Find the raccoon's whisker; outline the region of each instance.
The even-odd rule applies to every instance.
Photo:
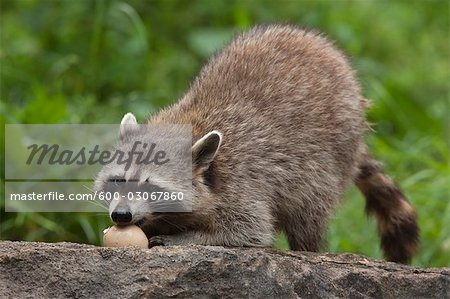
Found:
[[[108,208],[105,202],[106,201],[100,201],[100,203],[98,198],[93,198],[93,200],[91,201],[87,201],[87,203],[92,204],[105,210],[108,210]],[[82,185],[86,190],[91,191],[92,196],[93,196],[95,191],[90,187],[86,185]]]
[[[186,231],[186,227],[185,226],[177,225],[177,224],[170,221],[168,219],[162,218],[162,220],[170,225],[174,226],[175,227],[180,231]]]

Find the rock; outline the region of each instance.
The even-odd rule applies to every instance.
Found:
[[[158,247],[150,249],[124,248],[107,248],[71,243],[55,243],[57,244],[2,241],[0,245],[0,297],[20,298],[27,297],[50,298],[58,297],[109,298],[171,297],[182,298],[248,298],[325,298],[342,297],[363,298],[367,297],[386,298],[450,298],[450,268],[421,269],[387,262],[377,261],[353,254],[320,254],[301,252],[286,252],[273,249],[241,248],[227,248],[214,246]]]

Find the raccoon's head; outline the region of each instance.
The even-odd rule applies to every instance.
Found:
[[[208,170],[218,151],[222,140],[222,133],[215,131],[210,132],[192,144],[191,135],[188,139],[167,138],[177,127],[167,129],[167,126],[159,130],[147,125],[138,125],[134,114],[128,113],[121,120],[119,136],[120,142],[111,153],[119,156],[124,153],[122,161],[115,159],[110,163],[104,166],[97,176],[95,184],[95,189],[98,193],[102,192],[103,197],[108,204],[110,216],[114,223],[123,225],[132,223],[141,225],[158,215],[177,212],[195,212],[206,206],[201,201],[212,200],[208,194]],[[152,154],[146,161],[152,160],[154,163],[141,163],[153,146]],[[131,156],[133,163],[122,163]]]

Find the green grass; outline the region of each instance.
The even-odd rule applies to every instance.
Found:
[[[384,162],[387,172],[398,182],[417,209],[422,233],[422,248],[412,264],[425,267],[450,265],[449,140],[448,130],[449,35],[449,5],[447,1],[158,1],[33,1],[1,0],[1,46],[0,50],[1,92],[0,116],[3,123],[117,123],[125,112],[132,111],[141,120],[180,97],[207,58],[228,41],[234,32],[259,23],[286,22],[319,29],[335,40],[338,46],[347,52],[359,74],[365,95],[374,102],[368,116],[374,126],[374,133],[366,138],[375,157]],[[1,209],[1,239],[52,241],[72,241],[99,244],[102,229],[110,223],[107,215],[50,213],[6,213]],[[353,252],[381,258],[374,221],[364,216],[364,199],[352,188],[332,219],[328,233],[328,250],[335,252]],[[281,238],[277,246],[285,248],[287,243]]]

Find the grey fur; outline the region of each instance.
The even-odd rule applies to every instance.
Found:
[[[327,220],[349,184],[356,180],[367,153],[362,136],[368,127],[364,115],[367,102],[362,95],[357,79],[345,56],[326,38],[314,31],[307,31],[291,26],[275,26],[255,28],[237,37],[205,65],[184,97],[176,104],[163,110],[151,118],[147,123],[188,123],[193,125],[193,135],[196,140],[214,130],[221,132],[223,139],[205,177],[205,169],[193,164],[194,211],[189,214],[147,214],[143,225],[152,245],[199,244],[238,246],[272,246],[277,230],[283,230],[287,235],[291,249],[316,251],[320,249],[327,226]]]

